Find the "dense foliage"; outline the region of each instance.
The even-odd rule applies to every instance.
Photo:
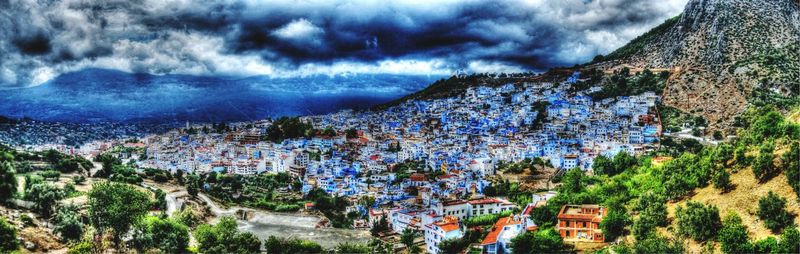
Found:
[[[205,224],[199,225],[193,234],[198,244],[198,250],[202,253],[260,253],[261,243],[259,239],[251,233],[247,232],[239,232],[236,222],[232,217],[222,217],[217,224],[213,225]]]
[[[303,122],[297,117],[281,117],[272,122],[272,124],[267,129],[265,139],[274,142],[280,142],[286,139],[293,139],[303,137],[310,137],[316,134],[312,124],[307,122]]]
[[[511,240],[511,246],[514,253],[526,254],[531,253],[558,253],[565,252],[563,248],[563,240],[557,231],[551,228],[546,229],[530,232],[526,232],[519,235]]]
[[[292,238],[290,239],[273,236],[270,236],[265,243],[265,247],[268,253],[273,254],[284,254],[305,253],[309,254],[322,253],[323,249],[319,244],[310,241]],[[339,251],[348,250],[352,251],[355,250],[360,252],[363,247],[355,245],[338,245]]]
[[[677,206],[676,211],[677,229],[680,234],[691,237],[693,239],[699,241],[704,241],[714,239],[719,230],[722,226],[718,208],[714,206],[690,201],[684,206]]]
[[[55,225],[54,232],[58,233],[62,239],[69,241],[79,240],[84,232],[84,225],[82,221],[78,206],[73,204],[69,204],[67,205],[63,205],[59,207],[54,218]]]
[[[17,182],[16,173],[13,165],[10,161],[6,161],[0,160],[0,202],[5,202],[14,196],[17,190]]]
[[[660,95],[664,88],[668,73],[656,75],[648,69],[643,71],[637,75],[631,76],[629,69],[623,68],[622,70],[614,72],[616,73],[603,81],[603,85],[601,90],[590,95],[595,100],[600,100],[622,96],[628,96],[641,94],[645,92],[653,92]]]
[[[132,186],[127,184],[107,182],[98,182],[93,185],[91,190],[88,195],[89,199],[89,207],[88,214],[94,226],[101,231],[111,229],[115,237],[115,241],[120,241],[122,236],[128,232],[132,225],[144,216],[148,210],[150,199],[147,193],[138,190]]]
[[[132,244],[137,250],[144,251],[155,249],[165,253],[180,253],[185,252],[189,244],[189,232],[187,226],[173,219],[166,219],[153,216],[148,216],[136,224],[133,229],[133,234]]]
[[[793,217],[786,209],[786,199],[781,197],[770,191],[767,195],[759,199],[758,212],[758,217],[763,221],[766,227],[776,233],[781,232],[784,228],[793,224]]]
[[[6,252],[10,252],[15,250],[19,247],[19,243],[16,236],[17,232],[15,226],[6,221],[5,217],[0,217],[0,251]]]

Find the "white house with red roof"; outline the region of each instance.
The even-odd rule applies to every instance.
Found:
[[[526,228],[526,221],[518,215],[513,215],[507,217],[501,218],[494,224],[490,231],[480,244],[483,249],[483,253],[491,254],[510,253],[512,252],[511,245],[511,239],[517,236],[521,233],[525,232]]]
[[[424,232],[426,247],[426,251],[433,254],[439,254],[441,250],[437,247],[443,240],[462,238],[464,234],[459,223],[459,219],[453,216],[446,216],[442,221],[425,225]]]

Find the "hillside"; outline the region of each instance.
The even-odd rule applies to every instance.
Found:
[[[733,212],[740,216],[749,233],[750,239],[760,240],[770,236],[775,236],[764,225],[757,215],[759,199],[764,196],[770,191],[774,192],[787,200],[787,210],[793,214],[800,214],[800,204],[796,196],[788,182],[785,174],[781,174],[764,183],[760,183],[755,177],[750,169],[743,169],[731,174],[731,184],[735,187],[731,191],[724,193],[712,186],[708,186],[695,190],[693,195],[681,201],[667,204],[669,217],[673,221],[672,226],[675,227],[675,208],[678,206],[685,206],[688,201],[699,202],[705,204],[713,205],[719,208],[720,214],[723,215]],[[687,247],[688,251],[693,253],[702,252],[702,245],[696,242],[690,241]],[[795,216],[794,223],[800,225],[800,216]],[[663,230],[664,233],[670,233],[666,230]]]
[[[649,32],[635,39],[625,46],[611,53],[601,62],[597,62],[589,66],[613,70],[622,66],[637,68],[665,68],[673,71],[664,93],[665,103],[685,111],[701,115],[708,119],[712,128],[726,128],[732,125],[734,117],[743,112],[747,105],[750,93],[756,88],[763,88],[784,96],[797,96],[800,92],[800,2],[793,0],[690,0],[682,14],[666,21]]]

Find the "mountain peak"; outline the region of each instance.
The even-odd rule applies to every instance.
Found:
[[[595,65],[605,68],[631,67],[672,69],[672,74],[664,92],[664,103],[698,115],[707,118],[713,127],[722,128],[729,127],[735,117],[742,113],[747,105],[747,99],[754,89],[763,88],[785,95],[798,96],[800,87],[800,2],[795,0],[690,0],[681,15],[669,20],[606,57],[606,61]]]

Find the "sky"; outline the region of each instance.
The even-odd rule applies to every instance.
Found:
[[[569,66],[588,61],[597,54],[606,54],[682,11],[687,0],[430,0],[391,1],[277,0],[263,1],[245,0],[199,1],[177,0],[0,0],[0,88],[37,86],[63,73],[89,68],[103,68],[135,73],[246,77],[251,76],[289,77],[321,74],[330,75],[356,73],[427,75],[448,75],[456,71],[477,72],[535,72],[558,66]]]

